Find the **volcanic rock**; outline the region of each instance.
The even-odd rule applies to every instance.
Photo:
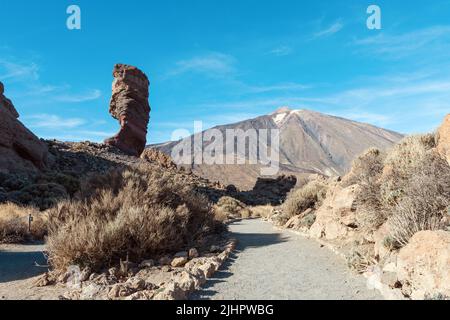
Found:
[[[140,156],[145,148],[146,144],[147,127],[150,119],[150,106],[148,101],[149,95],[149,81],[146,75],[142,71],[135,67],[118,63],[114,68],[113,73],[114,79],[112,87],[112,96],[110,104],[110,112],[113,117],[119,121],[121,128],[118,134],[111,138],[106,140],[105,143],[116,147],[129,155],[136,156]]]
[[[46,165],[48,153],[47,146],[30,131],[18,120],[19,114],[10,100],[4,96],[4,86],[0,81],[0,171],[13,172],[26,170],[33,171],[37,169],[43,169]]]

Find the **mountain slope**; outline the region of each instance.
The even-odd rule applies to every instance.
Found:
[[[307,110],[291,110],[287,108],[282,108],[271,114],[233,124],[215,127],[225,135],[227,129],[240,129],[245,131],[249,129],[280,129],[280,174],[295,174],[300,175],[315,173],[329,176],[334,175],[342,175],[349,169],[352,161],[355,157],[371,147],[375,147],[383,150],[388,148],[398,141],[403,137],[401,134],[366,124]],[[246,164],[242,165],[202,165],[192,165],[192,170],[201,176],[214,181],[219,181],[225,184],[233,184],[244,189],[250,189],[260,175],[261,165]],[[180,142],[171,142],[163,144],[151,146],[171,156],[173,148]],[[198,154],[201,150],[197,147],[193,154]],[[241,153],[237,158],[248,158]],[[209,143],[204,143],[203,148],[207,147]]]

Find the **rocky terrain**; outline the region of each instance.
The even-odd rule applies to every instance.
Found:
[[[318,174],[328,176],[345,174],[350,168],[352,160],[357,156],[369,148],[374,147],[384,150],[390,147],[402,138],[401,134],[373,126],[368,124],[360,123],[308,110],[291,110],[287,108],[281,108],[274,113],[237,123],[213,128],[222,132],[224,137],[227,129],[243,130],[256,129],[280,129],[280,174],[295,175],[300,178],[304,177],[310,174]],[[191,167],[195,173],[212,181],[219,181],[226,185],[231,184],[243,190],[248,190],[254,188],[257,178],[261,176],[261,165],[250,164],[240,165],[195,165]],[[173,148],[180,142],[170,142],[151,146],[171,156]],[[210,142],[204,142],[203,149],[207,147]],[[199,151],[198,147],[194,152],[193,158]],[[246,158],[246,155],[239,154],[238,157]]]
[[[291,193],[286,203],[276,209],[267,219],[280,227],[298,231],[303,235],[320,241],[345,257],[352,269],[365,275],[370,286],[379,289],[387,299],[448,299],[450,295],[450,168],[446,162],[449,145],[449,132],[450,124],[447,117],[436,135],[426,135],[406,138],[385,155],[374,149],[370,150],[356,159],[350,172],[342,178],[333,178],[313,177],[307,185]]]
[[[10,100],[4,96],[4,85],[0,82],[0,169],[0,174],[19,171],[34,171],[45,168],[47,164],[47,147],[44,142],[40,140],[18,120],[19,114]],[[1,188],[0,190],[0,200],[1,198]]]
[[[126,65],[115,65],[113,74],[115,78],[110,109],[111,114],[120,121],[120,132],[104,144],[86,142],[74,143],[39,140],[17,120],[18,114],[10,100],[3,96],[4,88],[1,84],[1,99],[0,142],[0,242],[47,240],[43,252],[35,254],[49,259],[43,265],[48,264],[49,272],[37,278],[29,279],[36,270],[24,260],[15,260],[25,279],[0,284],[0,296],[5,299],[29,298],[34,299],[184,299],[194,290],[198,289],[227,258],[234,245],[220,234],[226,229],[215,219],[211,204],[218,201],[227,191],[219,184],[214,184],[174,165],[170,158],[155,150],[144,152],[150,108],[148,102],[148,79],[139,69]],[[22,247],[5,247],[4,253],[0,247],[0,267],[24,251]],[[22,278],[12,270],[5,270],[7,280]],[[111,228],[115,230],[112,234],[107,231]],[[141,214],[135,215],[137,209]]]
[[[315,249],[327,247],[344,257],[352,270],[365,276],[369,285],[391,299],[448,299],[450,295],[450,114],[435,134],[406,137],[372,126],[304,110],[295,111],[283,108],[273,114],[217,129],[281,129],[281,176],[260,177],[258,165],[200,166],[189,168],[176,165],[168,155],[175,144],[169,143],[145,149],[147,128],[150,116],[148,97],[149,81],[145,74],[135,67],[119,64],[114,67],[114,79],[110,111],[121,127],[118,134],[104,143],[47,141],[40,140],[20,123],[18,113],[11,101],[4,96],[4,85],[0,83],[0,243],[18,243],[30,241],[35,245],[25,248],[17,244],[0,246],[0,298],[5,299],[65,299],[156,300],[187,299],[209,281],[234,251],[236,243],[225,231],[227,223],[235,222],[232,228],[241,242],[238,262],[231,269],[238,273],[224,283],[243,282],[235,287],[260,286],[257,272],[246,268],[263,267],[270,276],[267,290],[232,290],[218,283],[215,287],[225,297],[255,298],[254,293],[268,299],[267,291],[282,292],[279,282],[294,290],[302,284],[306,288],[301,297],[314,298],[320,290],[330,290],[328,298],[377,298],[377,294],[361,289],[361,277],[341,274],[325,266],[342,270],[343,262],[334,259],[327,250],[311,258]],[[281,228],[293,230],[318,241],[320,245],[298,238],[271,242],[276,235],[259,221],[239,224],[236,220],[262,217]],[[322,261],[321,269],[329,281],[340,281],[346,286],[322,283],[324,279],[310,272],[316,261]],[[29,262],[38,256],[45,259],[33,267]],[[348,283],[352,278],[360,283],[356,286]],[[276,263],[286,263],[282,270]],[[50,271],[36,278],[46,268]],[[303,281],[289,281],[294,276]],[[195,297],[203,297],[205,293],[200,292]]]

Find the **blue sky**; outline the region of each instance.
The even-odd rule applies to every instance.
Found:
[[[152,108],[148,139],[152,143],[170,140],[173,130],[183,128],[193,130],[193,120],[203,120],[205,127],[233,122],[272,112],[280,106],[289,106],[294,109],[310,109],[373,124],[406,133],[433,131],[450,109],[450,0],[416,1],[365,1],[235,0],[145,1],[139,0],[117,1],[95,0],[52,1],[0,0],[0,81],[4,82],[7,96],[12,99],[21,116],[21,120],[40,137],[75,141],[82,140],[100,141],[118,131],[118,124],[108,113],[113,65],[118,62],[136,65],[146,72],[151,82],[150,101]],[[82,13],[82,30],[73,31],[66,29],[66,8],[71,4],[79,5]],[[366,9],[371,4],[380,5],[382,12],[382,30],[369,30],[366,26]]]

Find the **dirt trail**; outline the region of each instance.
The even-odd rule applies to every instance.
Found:
[[[239,241],[236,255],[208,282],[203,291],[197,293],[191,298],[196,299],[233,300],[237,299],[247,300],[251,299],[270,300],[296,299],[303,300],[310,299],[314,300],[323,299],[351,300],[362,299],[383,299],[377,291],[367,289],[366,280],[361,276],[353,273],[348,269],[344,260],[329,250],[313,240],[305,238],[288,231],[277,231],[271,224],[258,220],[244,220],[230,226],[231,234]]]
[[[0,245],[0,300],[50,300],[57,299],[59,295],[64,292],[64,288],[54,287],[37,288],[33,286],[37,276],[49,270],[44,267],[39,267],[34,264],[46,265],[46,260],[43,254],[44,245]]]

